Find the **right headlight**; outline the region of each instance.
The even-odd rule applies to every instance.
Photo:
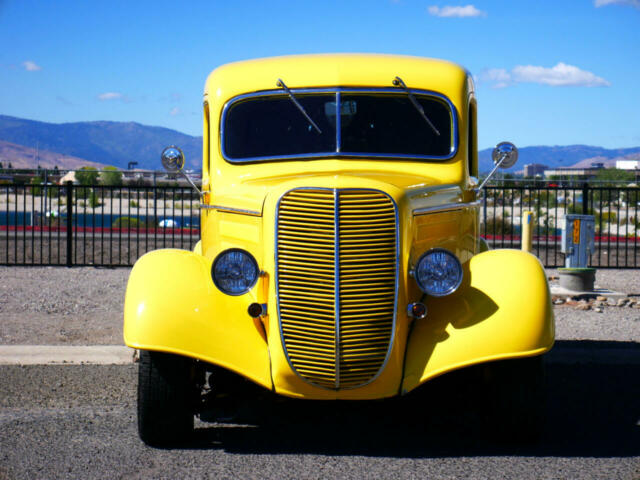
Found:
[[[448,250],[440,248],[435,248],[424,253],[418,261],[414,271],[414,276],[419,287],[426,294],[438,297],[448,295],[456,291],[460,285],[462,280],[462,268],[460,263],[456,256]]]
[[[233,248],[225,251],[219,254],[214,261],[212,267],[212,278],[216,286],[224,293],[230,295],[241,295],[248,292],[255,284],[259,274],[259,270],[257,262],[250,253],[240,249]]]

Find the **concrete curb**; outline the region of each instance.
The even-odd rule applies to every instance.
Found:
[[[105,365],[120,365],[133,363],[134,354],[135,350],[128,347],[115,345],[87,346],[36,345],[0,345],[0,365],[35,365],[64,364],[75,365],[82,364]]]
[[[111,345],[103,346],[17,345],[0,345],[0,365],[125,365],[134,363],[135,350],[124,346]],[[597,348],[558,344],[544,357],[548,364],[578,364],[621,365],[640,366],[640,344],[623,345],[617,347],[605,346]]]

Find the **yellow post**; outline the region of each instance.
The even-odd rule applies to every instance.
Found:
[[[534,227],[533,220],[533,211],[524,211],[522,215],[522,219],[521,240],[521,248],[522,250],[530,253],[532,250],[532,239]]]

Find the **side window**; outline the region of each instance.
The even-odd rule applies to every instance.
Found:
[[[469,103],[468,122],[468,138],[467,142],[468,152],[468,167],[469,175],[477,177],[478,175],[477,128],[477,114],[476,101],[472,98]]]

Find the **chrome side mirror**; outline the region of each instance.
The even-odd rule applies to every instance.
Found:
[[[201,199],[203,194],[193,182],[190,177],[185,174],[183,170],[185,163],[185,158],[181,149],[176,146],[172,145],[163,149],[161,156],[161,161],[164,168],[171,173],[180,173],[188,182],[191,186],[198,194]]]
[[[480,192],[484,186],[499,168],[506,169],[512,167],[517,162],[518,156],[518,149],[513,143],[504,141],[499,143],[492,151],[492,159],[494,162],[494,167],[492,170],[483,181],[479,187],[475,189],[476,194]]]
[[[504,141],[500,143],[493,149],[492,154],[492,159],[497,166],[504,169],[512,167],[517,161],[518,157],[518,149],[513,143]]]
[[[185,164],[185,160],[184,155],[181,149],[173,145],[165,148],[162,152],[161,157],[161,161],[163,166],[167,171],[171,173],[175,173],[182,170]]]

